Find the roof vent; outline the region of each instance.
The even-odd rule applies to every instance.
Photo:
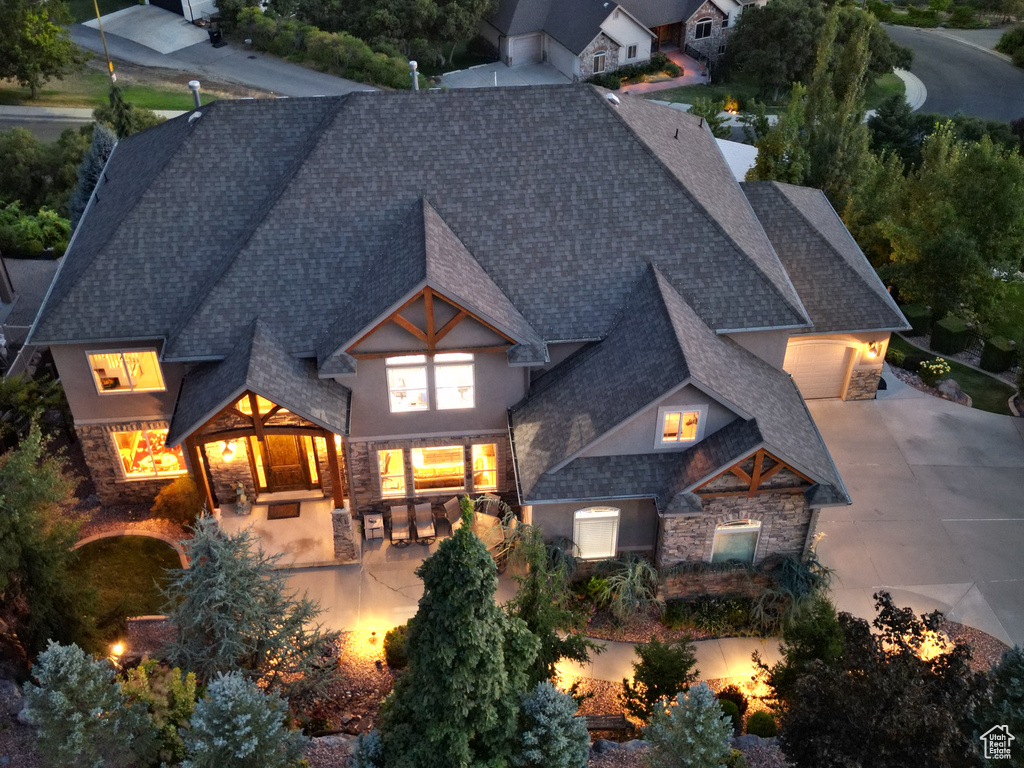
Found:
[[[620,100],[615,94],[611,93],[606,93],[605,97],[612,105],[617,106],[620,104]]]
[[[202,116],[202,112],[196,111],[188,117],[188,123],[191,124],[197,121]]]

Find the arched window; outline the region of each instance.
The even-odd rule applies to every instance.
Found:
[[[719,524],[716,528],[711,562],[722,562],[732,560],[753,564],[762,523],[757,520],[745,519]]]
[[[710,18],[704,18],[697,21],[695,29],[695,39],[704,39],[710,37],[712,33],[713,20]]]
[[[598,51],[594,53],[593,60],[593,73],[597,74],[605,72],[606,62],[606,51]]]

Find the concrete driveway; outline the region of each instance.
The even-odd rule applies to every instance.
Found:
[[[810,408],[853,499],[852,506],[823,510],[819,530],[826,533],[817,550],[823,562],[835,569],[834,598],[839,608],[864,617],[874,616],[871,593],[883,588],[893,593],[899,605],[911,605],[917,613],[939,609],[953,619],[987,632],[1008,643],[1024,644],[1024,420],[978,411],[923,394],[903,385],[888,372],[885,377],[889,387],[875,402],[811,401]]]
[[[478,88],[502,86],[516,86],[558,84],[568,83],[572,81],[548,63],[526,64],[512,68],[500,62],[477,66],[444,74],[441,79],[442,86],[453,88]]]

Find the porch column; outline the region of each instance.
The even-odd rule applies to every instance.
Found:
[[[344,496],[344,490],[342,486],[334,434],[324,429],[324,436],[327,447],[327,455],[332,484],[335,509],[343,509],[345,505]]]
[[[192,436],[186,437],[186,446],[192,462],[195,471],[200,481],[200,487],[205,495],[207,511],[211,516],[214,512],[214,502],[205,465],[198,445]]]

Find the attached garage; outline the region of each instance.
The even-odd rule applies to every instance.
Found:
[[[792,375],[804,399],[840,398],[844,396],[856,352],[855,348],[848,341],[828,340],[817,340],[795,341],[791,340],[787,348],[783,369]]]
[[[515,66],[543,62],[543,32],[512,38],[509,53],[509,66]]]

